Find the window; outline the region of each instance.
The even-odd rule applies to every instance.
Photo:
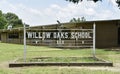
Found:
[[[12,39],[13,38],[19,38],[19,34],[17,33],[10,33],[8,37]]]

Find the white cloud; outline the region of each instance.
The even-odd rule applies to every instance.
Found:
[[[118,5],[116,4],[116,0],[107,0],[111,2],[110,3],[114,5],[114,6]]]
[[[23,19],[24,22],[29,24],[33,26],[34,25],[47,24],[56,23],[56,20],[60,20],[62,22],[66,22],[70,20],[71,18],[76,17],[78,17],[76,18],[84,16],[87,18],[85,19],[92,20],[107,19],[120,18],[120,11],[116,6],[116,4],[114,0],[109,0],[109,1],[112,5],[113,8],[105,7],[107,5],[102,6],[102,3],[101,2],[95,3],[91,1],[92,2],[83,1],[82,3],[76,4],[70,3],[66,5],[62,6],[61,6],[57,4],[52,4],[48,7],[43,9],[33,8],[26,6],[28,5],[18,4],[13,4],[9,2],[6,0],[1,0],[0,3],[0,9],[2,9],[2,11],[7,12],[11,12],[15,13],[22,19]]]

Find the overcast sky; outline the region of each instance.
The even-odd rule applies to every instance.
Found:
[[[20,19],[24,20],[22,21],[32,26],[41,25],[45,25],[58,23],[55,21],[58,20],[61,22],[67,22],[74,17],[76,18],[84,16],[88,21],[93,20],[101,20],[116,19],[120,19],[120,10],[115,2],[115,0],[104,0],[101,2],[93,3],[95,2],[90,1],[88,2],[85,0],[82,3],[76,4],[71,3],[64,0],[0,0],[0,10],[4,11],[3,12],[3,13],[12,12],[18,15]]]

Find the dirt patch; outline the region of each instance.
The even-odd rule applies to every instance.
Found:
[[[68,68],[69,69],[73,68],[74,69],[83,69],[94,70],[92,71],[97,70],[103,70],[107,71],[105,70],[115,72],[120,72],[120,63],[115,63],[113,67],[104,67],[94,66],[96,67],[92,66],[94,67],[88,66],[79,66],[81,67],[76,66],[66,67],[67,66],[63,67],[57,67],[60,69]],[[0,68],[3,69],[13,69],[11,70],[15,69],[20,71],[22,71],[20,70],[24,68],[9,68],[9,66],[8,68],[9,62],[3,62],[1,63],[0,64]],[[25,67],[25,68],[29,68],[30,67]],[[47,65],[47,67],[48,67],[48,66]],[[33,66],[33,68],[34,68],[34,67]]]
[[[120,72],[120,68],[115,66],[116,67],[98,67],[100,66],[92,67],[88,67],[90,66],[86,67],[82,66],[83,67],[58,67],[61,69],[65,68],[69,68],[70,70],[70,68],[77,69],[83,69],[94,70],[92,71],[97,70],[102,70],[115,72]]]
[[[8,68],[9,66],[9,62],[4,62],[0,63],[0,68]]]

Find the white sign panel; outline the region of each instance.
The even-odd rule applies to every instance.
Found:
[[[34,43],[39,45],[40,44],[46,45],[46,44],[50,46],[57,47],[57,46],[60,47],[93,47],[93,29],[59,29],[61,30],[57,29],[46,29],[42,30],[27,30],[26,35],[26,36],[28,40],[33,40],[28,42],[33,42],[34,40]]]
[[[77,39],[82,38],[92,38],[90,35],[91,32],[69,32],[71,33],[67,32],[27,32],[27,38],[33,38],[31,39],[37,38],[41,39],[42,38],[48,39],[49,38],[54,38],[52,39],[59,38],[66,39],[71,38],[69,39],[74,39],[79,38]],[[70,36],[69,37],[69,35],[70,35]]]

